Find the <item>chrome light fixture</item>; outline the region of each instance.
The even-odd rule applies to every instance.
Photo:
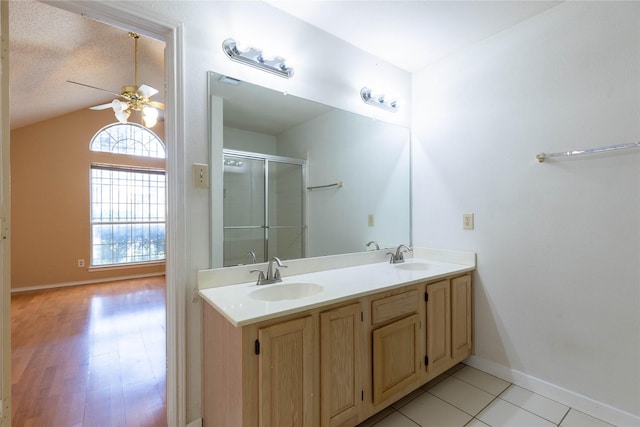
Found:
[[[294,73],[293,68],[286,64],[286,60],[279,56],[271,57],[267,56],[259,49],[251,47],[243,48],[239,47],[237,42],[233,39],[229,38],[223,42],[222,47],[224,51],[230,59],[262,70],[286,78],[290,78]]]
[[[241,161],[233,159],[224,159],[224,166],[242,167],[244,163]]]
[[[397,112],[399,108],[396,100],[387,100],[384,94],[376,94],[372,93],[371,89],[367,87],[363,87],[360,92],[360,96],[365,103],[393,112]]]

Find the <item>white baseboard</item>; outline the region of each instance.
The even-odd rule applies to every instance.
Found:
[[[188,423],[186,427],[201,427],[203,426],[201,417],[200,419],[197,419],[189,423]]]
[[[94,284],[116,281],[161,276],[165,275],[165,272],[157,272],[155,273],[149,273],[145,274],[116,277],[83,281],[70,282],[62,283],[41,285],[37,286],[25,287],[12,288],[10,293],[17,293],[22,292],[44,290],[64,287]]]
[[[640,426],[640,416],[632,414],[556,385],[521,372],[482,358],[474,355],[465,360],[464,363],[529,390],[551,399],[589,415],[620,427],[630,426]]]

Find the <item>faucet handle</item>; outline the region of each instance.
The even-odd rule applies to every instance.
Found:
[[[257,283],[255,284],[260,285],[265,281],[265,276],[263,271],[258,269],[252,269],[251,268],[250,273],[259,273],[258,276]]]
[[[274,279],[278,281],[281,280],[281,274],[279,269],[277,268],[276,269],[274,275]],[[289,266],[282,264],[279,268],[286,268]]]
[[[393,252],[388,252],[385,254],[390,255],[390,261],[388,262],[393,263],[394,263],[395,255]]]

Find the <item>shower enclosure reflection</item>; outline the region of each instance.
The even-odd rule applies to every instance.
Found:
[[[240,151],[224,150],[224,256],[223,266],[230,266],[255,262],[264,262],[276,255],[284,259],[304,258],[304,161],[300,160]]]

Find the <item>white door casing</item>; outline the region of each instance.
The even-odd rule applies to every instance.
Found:
[[[55,7],[86,16],[95,20],[160,40],[165,42],[165,65],[166,87],[165,112],[165,141],[167,149],[166,169],[168,207],[167,211],[166,308],[167,312],[166,337],[167,372],[166,383],[167,424],[172,427],[186,426],[186,349],[185,334],[177,331],[185,331],[186,315],[185,311],[186,297],[185,279],[186,275],[186,239],[185,210],[186,202],[184,185],[184,148],[185,134],[184,121],[183,54],[184,48],[182,23],[172,22],[163,17],[151,16],[148,10],[139,10],[133,1],[117,4],[105,2],[75,2],[71,0],[42,1]],[[8,78],[5,86],[3,79],[2,93],[8,92]],[[10,291],[10,285],[3,283],[3,290]],[[3,123],[3,130],[9,128]],[[2,7],[8,2],[2,1]],[[10,374],[6,379],[10,383]]]
[[[0,94],[0,121],[1,125],[0,146],[0,251],[0,283],[2,291],[0,314],[0,346],[1,350],[0,355],[0,425],[11,426],[10,414],[11,373],[10,317],[10,250],[11,246],[10,233],[10,176],[9,137],[10,133],[9,126],[9,76],[8,39],[8,2],[2,1],[0,5],[0,30],[1,38],[0,79],[1,83]]]

